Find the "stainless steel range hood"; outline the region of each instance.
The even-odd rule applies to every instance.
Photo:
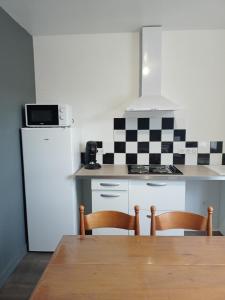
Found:
[[[161,50],[162,38],[161,40],[162,28],[160,27],[143,27],[141,34],[141,86],[141,94],[139,98],[134,100],[131,104],[127,107],[126,112],[137,112],[170,111],[174,111],[178,109],[178,105],[161,95]]]

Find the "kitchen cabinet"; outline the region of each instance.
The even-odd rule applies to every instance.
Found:
[[[92,212],[104,210],[114,210],[123,212],[127,214],[129,210],[128,199],[128,180],[109,180],[105,179],[101,180],[95,179],[97,180],[92,180],[91,184],[92,188]],[[114,228],[101,228],[92,230],[93,235],[128,235],[128,231],[126,230]]]
[[[149,210],[151,205],[155,205],[157,209],[161,211],[170,210],[185,210],[185,182],[167,181],[156,181],[134,180],[129,180],[129,204],[130,208],[137,204],[140,206],[140,209]]]
[[[92,210],[93,212],[101,210],[115,210],[120,211],[134,215],[134,205],[140,205],[140,226],[142,235],[150,235],[150,219],[146,216],[150,214],[150,206],[155,205],[157,209],[157,213],[161,213],[173,210],[185,210],[185,182],[181,181],[167,181],[131,180],[101,179],[92,179]],[[97,229],[93,230],[93,234],[128,234],[126,230],[106,228],[108,229]],[[182,230],[172,230],[159,232],[158,235],[183,235],[184,231]],[[128,233],[133,235],[133,232]]]
[[[150,214],[150,206],[155,205],[157,209],[156,214],[159,214],[174,210],[183,211],[185,210],[185,182],[179,181],[160,181],[138,180],[129,180],[129,213],[133,214],[133,206],[137,203],[140,207],[140,221],[141,235],[150,235],[150,219],[146,216]],[[177,230],[158,231],[157,235],[184,235],[184,230]]]
[[[101,169],[92,171],[81,168],[75,175],[82,190],[79,201],[85,205],[87,213],[92,211],[92,205],[91,196],[92,190],[103,190],[108,191],[126,190],[128,195],[128,213],[133,212],[133,205],[138,203],[141,207],[140,217],[141,231],[142,234],[149,234],[149,221],[145,216],[149,213],[150,205],[155,204],[158,210],[157,213],[173,210],[183,210],[193,212],[202,215],[207,215],[207,210],[208,206],[213,206],[214,210],[213,215],[213,231],[219,231],[225,236],[225,176],[219,175],[214,172],[205,166],[195,166],[179,165],[179,169],[184,175],[173,175],[169,176],[165,175],[148,175],[144,174],[136,175],[128,174],[126,165],[102,165]],[[143,188],[147,182],[153,183],[162,182],[166,182],[167,186],[160,188],[160,193],[156,188],[152,193],[153,185],[151,188],[151,204],[147,195],[145,199],[145,196],[147,187]],[[111,183],[117,184],[113,186],[107,186]],[[103,181],[108,184],[99,185]],[[178,182],[183,182],[179,188]],[[172,230],[168,232],[172,235]],[[164,235],[168,233],[163,231]],[[161,201],[158,199],[164,199]]]

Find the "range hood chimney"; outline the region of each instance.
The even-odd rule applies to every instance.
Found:
[[[178,105],[161,95],[161,48],[162,40],[161,36],[162,32],[162,27],[151,26],[153,27],[143,27],[141,34],[141,41],[142,45],[141,50],[141,78],[140,97],[127,107],[126,112],[136,112],[169,111],[174,111],[178,109]]]

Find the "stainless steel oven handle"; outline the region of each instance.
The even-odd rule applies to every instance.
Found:
[[[118,183],[100,183],[101,186],[108,187],[113,187],[120,186],[120,184]]]
[[[151,182],[149,182],[147,183],[145,184],[149,186],[156,187],[167,186],[167,183],[152,182]]]
[[[118,197],[121,195],[115,194],[100,194],[101,198],[102,197],[108,198],[115,197],[113,198]]]

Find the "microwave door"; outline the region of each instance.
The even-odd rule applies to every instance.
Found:
[[[58,110],[58,105],[29,105],[27,108],[27,117],[28,125],[31,126],[39,126],[37,125],[44,126],[46,125],[51,126],[55,126],[59,125]]]

